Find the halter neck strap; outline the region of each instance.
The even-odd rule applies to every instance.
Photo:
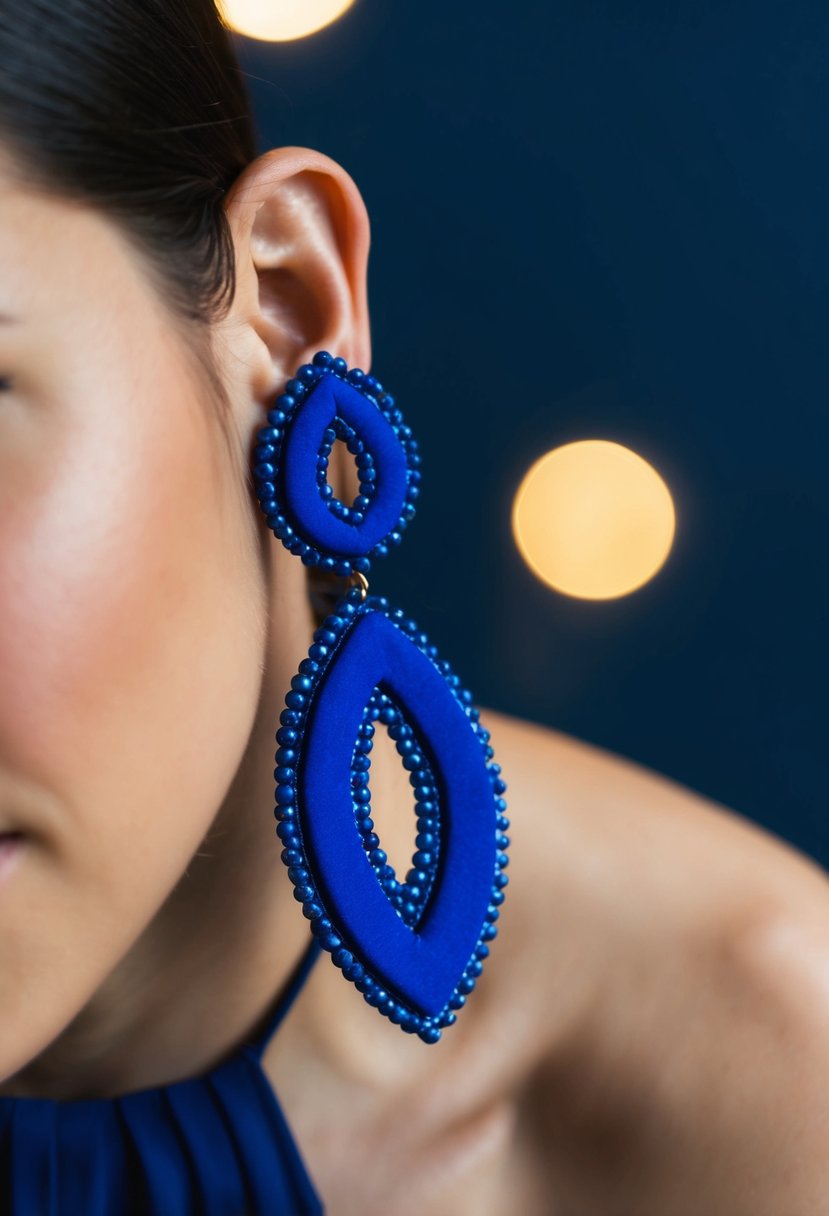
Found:
[[[248,1045],[251,1052],[260,1060],[268,1042],[289,1010],[305,981],[322,948],[318,938],[312,935],[311,939],[267,1017],[265,1027],[255,1039]]]

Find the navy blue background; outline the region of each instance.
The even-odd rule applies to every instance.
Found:
[[[826,442],[829,99],[826,86],[829,9],[817,3],[602,3],[574,0],[507,6],[361,0],[340,21],[307,39],[274,45],[236,39],[256,109],[262,149],[294,143],[317,148],[341,162],[361,189],[373,225],[369,281],[374,373],[396,397],[422,446],[424,480],[417,514],[398,550],[373,570],[372,591],[389,596],[415,617],[473,691],[476,702],[554,726],[650,766],[772,829],[824,863],[829,861],[826,608],[828,595]],[[678,514],[675,547],[661,573],[641,590],[615,601],[578,601],[547,588],[525,568],[508,526],[513,495],[531,461],[553,446],[591,436],[625,443],[653,463],[671,486]]]

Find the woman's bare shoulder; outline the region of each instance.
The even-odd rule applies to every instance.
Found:
[[[671,910],[694,921],[720,920],[729,907],[740,917],[757,901],[768,912],[778,898],[786,909],[792,899],[829,905],[827,872],[800,851],[750,821],[748,817],[630,759],[544,725],[485,707],[480,714],[506,781],[512,857],[535,871],[549,893],[557,880],[574,882],[619,911],[652,900],[651,909]],[[539,897],[524,881],[511,892],[513,902]]]
[[[815,1083],[829,1068],[829,884],[820,866],[741,816],[648,768],[545,726],[482,707],[481,716],[507,783],[511,879],[481,996],[483,1017],[501,1018],[520,1032],[513,1062],[527,1069],[524,1099],[557,1194],[588,1205],[606,1194],[589,1188],[627,1186],[636,1211],[793,1212],[828,1185],[823,1085]],[[749,1196],[759,1162],[767,1199],[752,1209]],[[602,1184],[571,1164],[583,1156],[601,1166]],[[801,1129],[798,1139],[778,1126],[780,1117]],[[679,1189],[682,1180],[690,1186],[687,1202]]]

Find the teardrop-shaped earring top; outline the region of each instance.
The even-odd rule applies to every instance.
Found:
[[[321,350],[314,355],[312,363],[301,366],[267,414],[268,425],[260,429],[254,471],[259,487],[259,502],[275,535],[307,565],[316,565],[339,574],[368,571],[372,557],[387,555],[390,545],[399,543],[403,529],[414,514],[420,479],[418,447],[393,398],[376,379],[357,368],[348,370],[345,361]],[[326,477],[329,453],[337,437],[345,441],[360,471],[360,493],[350,507],[335,497]]]
[[[383,597],[368,596],[365,576],[372,557],[387,553],[413,515],[420,479],[418,448],[394,401],[376,379],[321,350],[291,378],[260,432],[254,467],[259,502],[273,531],[303,562],[346,575],[362,575],[363,587],[349,586],[317,631],[285,698],[276,737],[276,831],[283,844],[281,856],[313,933],[367,1001],[405,1031],[433,1044],[456,1018],[483,969],[508,881],[506,786],[471,696],[415,623]],[[389,730],[413,787],[417,835],[410,869],[402,882],[389,864],[370,815],[369,768],[376,721]],[[351,507],[335,499],[326,478],[327,456],[337,436],[344,439],[361,473],[360,493]]]

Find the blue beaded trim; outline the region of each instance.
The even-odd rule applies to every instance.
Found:
[[[355,816],[369,859],[388,898],[410,928],[415,928],[421,919],[435,880],[439,859],[441,822],[437,783],[425,756],[419,749],[415,733],[392,698],[378,686],[367,705],[352,761],[352,785]],[[409,774],[416,801],[417,823],[416,849],[405,882],[399,881],[380,844],[370,814],[369,766],[377,719],[386,727]]]
[[[285,547],[309,566],[315,565],[339,575],[347,575],[354,571],[368,574],[372,558],[387,555],[391,547],[399,543],[405,528],[414,516],[421,478],[418,445],[395,400],[375,377],[358,368],[349,369],[345,359],[318,350],[310,363],[303,364],[288,382],[267,415],[267,425],[260,428],[253,454],[253,470],[257,496],[270,528]],[[405,454],[407,467],[405,496],[399,519],[394,527],[364,555],[354,557],[323,551],[299,534],[281,498],[276,478],[280,457],[292,418],[320,378],[328,372],[359,391],[381,411],[389,422]],[[340,519],[356,526],[363,522],[378,473],[372,455],[353,430],[338,417],[326,431],[317,462],[317,483],[328,508]],[[344,439],[360,470],[360,493],[350,506],[335,497],[327,480],[328,456],[337,437]]]
[[[292,680],[276,735],[276,832],[284,845],[280,855],[312,931],[348,980],[352,980],[367,1002],[408,1033],[415,1033],[426,1043],[438,1042],[443,1027],[452,1025],[481,973],[496,929],[507,883],[508,845],[505,789],[500,766],[494,762],[489,732],[482,726],[471,695],[428,639],[401,609],[392,609],[386,597],[363,596],[359,588],[351,587],[313,635],[313,643]],[[463,710],[481,746],[492,788],[496,813],[496,862],[489,904],[478,942],[451,996],[440,1013],[428,1018],[407,1006],[358,960],[354,944],[346,940],[326,909],[304,848],[298,818],[295,781],[307,718],[316,689],[332,659],[358,617],[366,611],[382,611],[434,664]],[[376,688],[367,706],[353,751],[351,776],[355,819],[379,881],[396,911],[411,929],[415,927],[427,910],[437,868],[441,831],[441,818],[434,775],[416,745],[413,732],[382,688]],[[399,882],[380,845],[369,816],[368,772],[375,725],[379,718],[396,742],[414,790],[417,819],[417,848],[404,884]]]
[[[376,478],[373,458],[355,432],[343,419],[336,416],[331,427],[326,429],[317,460],[317,483],[329,509],[339,518],[356,526],[364,521],[363,513],[370,504]],[[360,492],[350,507],[334,496],[333,490],[327,480],[327,472],[330,454],[337,437],[345,442],[348,450],[356,459],[357,466],[360,471]]]

